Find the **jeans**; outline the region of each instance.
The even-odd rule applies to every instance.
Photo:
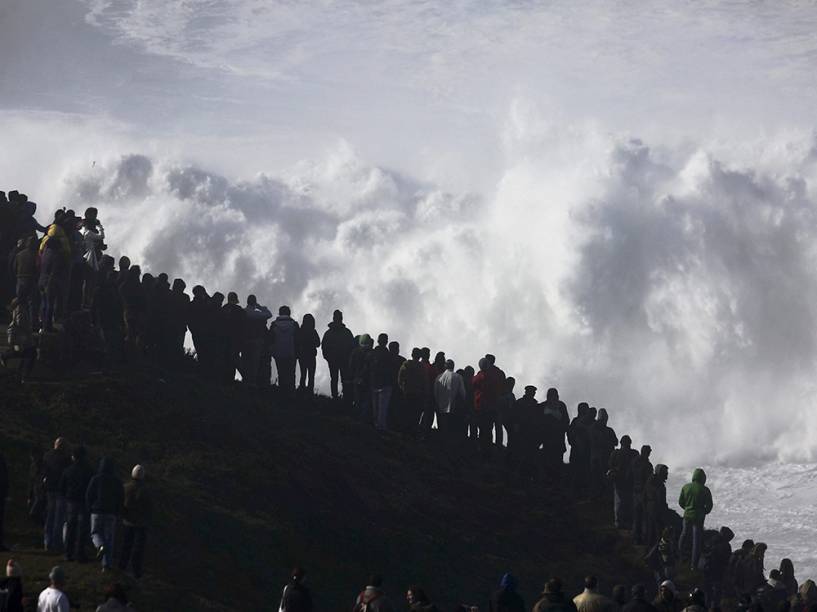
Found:
[[[632,527],[632,513],[633,491],[631,486],[614,484],[614,519],[615,527],[619,529],[626,529]]]
[[[46,491],[46,515],[44,529],[44,545],[47,550],[56,551],[61,549],[62,542],[65,500],[55,491]]]
[[[295,373],[296,361],[294,357],[275,357],[276,368],[278,373],[278,385],[280,390],[284,392],[291,393],[295,391]]]
[[[104,553],[102,559],[102,567],[107,568],[112,567],[113,559],[113,548],[115,540],[117,516],[113,514],[105,514],[91,513],[91,538],[94,546],[97,550],[101,547],[104,547]]]
[[[88,517],[84,503],[80,502],[66,500],[65,504],[66,514],[66,520],[64,532],[64,536],[65,554],[67,559],[72,559],[83,560],[86,558],[85,551],[85,545],[87,541],[89,528]]]
[[[250,384],[257,384],[259,377],[259,369],[261,354],[263,347],[263,342],[260,340],[249,340],[244,344],[242,352],[242,360],[241,373],[243,382]]]
[[[338,383],[340,378],[341,384],[345,379],[345,368],[342,361],[333,361],[327,360],[328,368],[329,368],[330,380],[331,395],[333,399],[338,398],[339,394]]]
[[[687,538],[690,533],[692,537],[692,545],[691,568],[697,569],[702,546],[703,532],[703,521],[694,521],[685,518],[683,521],[683,528],[679,538],[678,548],[680,553],[683,555]]]
[[[143,561],[147,534],[145,527],[123,524],[123,541],[119,567],[122,571],[126,570],[129,564],[132,567],[134,578],[141,578],[143,570]]]
[[[299,388],[302,389],[306,388],[310,394],[314,392],[314,380],[316,368],[316,356],[308,356],[306,357],[299,357],[298,362],[300,373],[300,377]]]
[[[375,426],[378,431],[386,431],[388,428],[388,422],[389,408],[392,392],[392,386],[373,389],[372,393],[373,409],[375,417]]]

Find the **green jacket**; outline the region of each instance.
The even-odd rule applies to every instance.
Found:
[[[713,507],[711,492],[705,485],[706,477],[705,471],[699,468],[693,471],[692,482],[685,485],[682,489],[679,499],[679,506],[684,509],[684,520],[693,521],[703,523],[705,516],[711,512]]]

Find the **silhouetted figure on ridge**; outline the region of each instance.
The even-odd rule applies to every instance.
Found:
[[[321,342],[322,354],[327,363],[329,369],[331,395],[334,400],[340,396],[338,384],[339,380],[343,385],[342,389],[345,395],[347,391],[345,384],[349,379],[348,371],[350,356],[355,347],[354,337],[352,333],[343,322],[343,313],[339,310],[335,310],[333,314],[333,320],[324,334]]]
[[[358,346],[350,353],[349,374],[354,385],[354,409],[357,416],[364,420],[370,419],[372,414],[372,404],[371,377],[369,371],[369,364],[368,355],[373,349],[373,340],[369,334],[362,334],[358,339]]]
[[[65,506],[65,535],[64,544],[66,560],[83,562],[87,560],[85,552],[86,544],[90,535],[90,519],[86,503],[86,492],[94,472],[87,459],[86,449],[82,446],[78,446],[73,449],[72,456],[72,464],[64,470],[59,483],[59,493],[64,500]]]
[[[147,486],[145,482],[145,468],[141,465],[137,465],[132,468],[131,479],[124,487],[122,518],[123,542],[120,556],[119,569],[125,571],[130,567],[136,580],[142,577],[143,570],[143,562],[148,530],[151,523],[153,508],[152,500]]]
[[[104,456],[100,461],[97,473],[92,478],[86,492],[86,506],[91,516],[91,538],[96,551],[96,558],[101,561],[103,571],[109,570],[113,563],[113,547],[116,540],[116,531],[119,518],[122,513],[124,498],[124,492],[121,480],[116,476],[113,460]]]
[[[65,513],[64,500],[60,495],[59,486],[64,470],[70,465],[71,461],[67,448],[67,444],[61,436],[55,440],[53,448],[44,455],[43,462],[43,479],[46,498],[46,515],[44,529],[44,548],[49,551],[58,551],[62,548],[63,537],[62,533]]]
[[[392,392],[392,372],[393,355],[388,349],[388,334],[382,333],[378,335],[377,346],[366,355],[367,362],[365,366],[369,377],[372,396],[372,420],[376,429],[380,431],[388,430],[389,410]]]
[[[227,297],[227,303],[222,308],[222,318],[224,325],[226,344],[226,365],[224,382],[230,383],[235,380],[236,372],[240,367],[241,351],[246,335],[247,316],[245,310],[240,306],[238,296],[235,292],[230,292]]]
[[[290,578],[283,590],[281,601],[279,608],[280,612],[312,612],[313,606],[311,594],[309,589],[304,584],[306,573],[304,569],[300,568],[295,568],[291,573]]]
[[[449,358],[445,364],[445,370],[436,379],[434,385],[434,397],[436,405],[438,418],[438,428],[441,434],[449,438],[455,437],[458,433],[455,427],[455,421],[458,402],[465,399],[465,388],[461,375],[455,372],[455,362]]]
[[[392,391],[389,409],[390,420],[389,427],[403,431],[407,430],[405,405],[402,391],[399,384],[399,372],[406,360],[400,353],[400,344],[396,341],[390,341],[388,345],[388,349],[392,357],[390,364],[390,372],[389,377],[392,387]]]
[[[169,298],[170,314],[170,319],[168,322],[168,327],[170,336],[169,341],[169,347],[171,358],[177,361],[183,357],[185,350],[184,345],[188,322],[190,303],[190,297],[185,293],[186,287],[186,283],[181,279],[176,278],[173,282]]]
[[[310,396],[314,394],[314,381],[316,369],[317,348],[321,346],[321,341],[316,329],[315,319],[312,314],[307,313],[303,316],[302,323],[296,334],[296,348],[298,363],[300,374],[299,391],[304,392]]]
[[[93,305],[98,283],[98,278],[103,251],[107,248],[104,243],[105,236],[103,227],[97,216],[97,208],[90,207],[86,210],[82,225],[82,254],[83,264],[81,268],[82,272],[82,308],[91,309]]]
[[[40,256],[40,274],[38,282],[41,308],[40,318],[43,331],[49,333],[53,331],[56,322],[63,319],[65,314],[64,293],[64,285],[66,281],[68,257],[64,249],[63,243],[57,240],[47,242]]]
[[[630,529],[632,525],[632,511],[634,484],[633,464],[638,454],[631,446],[631,438],[627,435],[623,435],[620,441],[620,447],[612,452],[609,461],[609,476],[614,486],[614,524],[617,529]]]
[[[590,407],[585,401],[577,406],[577,414],[567,429],[567,438],[570,445],[569,459],[571,476],[574,491],[578,494],[585,492],[589,484],[591,445],[591,434],[595,419]]]
[[[493,429],[494,435],[494,443],[499,449],[503,448],[504,442],[504,432],[502,420],[501,406],[501,397],[505,392],[505,384],[506,376],[505,372],[496,365],[496,357],[489,353],[484,356],[488,365],[488,375],[492,382],[491,384],[496,387],[497,391],[493,409],[491,412],[492,421],[489,426]]]
[[[644,494],[648,479],[653,475],[654,469],[652,464],[649,459],[652,451],[650,445],[643,445],[639,455],[635,456],[632,463],[633,487],[632,512],[632,522],[633,542],[640,545],[645,544],[646,524],[644,505]]]
[[[609,482],[605,476],[608,469],[610,455],[619,442],[615,432],[608,424],[609,418],[607,410],[603,408],[598,410],[597,417],[590,429],[590,449],[591,487],[602,495],[609,490]]]
[[[246,323],[244,343],[242,350],[242,378],[245,383],[256,385],[260,380],[260,371],[262,360],[262,356],[265,352],[268,339],[267,321],[272,318],[272,314],[266,306],[258,304],[256,296],[251,294],[247,298],[247,304],[245,308]],[[267,375],[265,384],[269,384],[269,375]],[[267,358],[267,368],[270,362]]]
[[[646,527],[645,532],[645,539],[648,544],[655,543],[666,525],[669,509],[666,499],[666,483],[668,476],[668,469],[666,465],[658,464],[654,470],[654,474],[648,478],[644,492],[644,507]]]
[[[211,354],[212,346],[209,324],[210,297],[202,285],[195,285],[192,290],[193,298],[189,304],[188,325],[199,365],[202,371],[206,375],[211,373]]]
[[[794,596],[798,593],[799,587],[798,582],[795,576],[794,566],[792,560],[788,558],[781,559],[781,562],[779,568],[781,575],[781,579],[786,586],[789,596]],[[722,531],[727,528],[722,528]]]
[[[406,417],[402,419],[408,432],[414,433],[418,431],[421,414],[426,398],[426,381],[425,370],[421,361],[422,353],[420,348],[413,348],[411,354],[411,358],[403,363],[398,373],[398,382],[403,395]]]
[[[433,385],[437,375],[437,368],[431,362],[431,351],[427,346],[421,349],[421,356],[420,361],[424,374],[424,399],[421,411],[419,426],[420,437],[424,437],[431,431],[436,415],[436,408],[433,396]]]
[[[704,532],[702,553],[699,560],[698,569],[703,577],[703,588],[706,598],[706,604],[708,608],[715,608],[720,607],[723,595],[724,583],[732,554],[731,543],[734,537],[734,532],[725,526],[718,530],[708,530]]]
[[[490,451],[492,441],[491,437],[494,425],[497,421],[497,414],[499,398],[503,390],[504,378],[498,374],[498,368],[494,369],[485,357],[479,360],[479,371],[475,376],[473,380],[475,412],[479,434],[479,443],[482,453],[486,456]]]
[[[691,535],[692,541],[691,562],[690,566],[693,571],[697,569],[699,557],[702,549],[704,524],[705,517],[712,511],[713,507],[712,497],[709,488],[705,486],[706,480],[706,475],[703,469],[698,468],[693,472],[692,481],[683,487],[679,497],[679,506],[684,510],[683,519],[683,528],[679,538],[678,548],[683,557],[686,553],[687,540]]]
[[[516,401],[513,411],[513,417],[506,426],[509,438],[508,449],[512,462],[512,472],[525,482],[538,477],[538,449],[543,440],[543,421],[542,412],[535,396],[537,388],[531,385],[526,385],[523,396]]]
[[[286,395],[291,396],[295,391],[296,345],[296,336],[299,326],[291,317],[291,312],[289,307],[285,305],[279,308],[279,314],[270,327],[273,333],[274,342],[273,347],[273,355],[275,360],[280,390]]]
[[[747,574],[747,561],[750,557],[755,546],[755,542],[750,539],[746,539],[742,544],[740,548],[733,552],[729,561],[728,572],[729,583],[728,586],[730,595],[737,598],[751,590],[748,584],[749,580]]]
[[[503,383],[503,389],[498,400],[498,411],[500,427],[505,435],[508,453],[506,457],[510,456],[513,452],[512,431],[514,425],[516,397],[514,393],[515,385],[516,381],[514,377],[506,377]]]

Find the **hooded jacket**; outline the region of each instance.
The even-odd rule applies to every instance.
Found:
[[[329,323],[327,331],[324,333],[321,345],[323,357],[329,362],[341,364],[345,366],[348,362],[352,351],[355,347],[354,337],[351,331],[341,322],[333,322]]]
[[[86,494],[86,508],[93,514],[121,514],[124,495],[122,483],[114,473],[113,464],[109,458],[102,458],[96,475],[90,481]]]
[[[525,612],[526,608],[522,597],[518,594],[516,580],[511,574],[505,574],[500,583],[500,587],[493,595],[489,603],[489,612]]]
[[[403,363],[398,373],[398,384],[401,390],[405,395],[410,396],[425,395],[427,391],[426,379],[423,365],[418,361],[414,359],[409,359]]]
[[[65,469],[59,483],[59,492],[67,501],[71,502],[84,504],[88,486],[94,474],[92,468],[84,458],[80,461],[74,463]]]
[[[123,521],[126,525],[138,527],[148,527],[152,516],[152,501],[146,486],[142,480],[137,480],[133,479],[124,486]]]
[[[454,411],[458,401],[465,399],[465,389],[462,377],[461,375],[451,370],[446,370],[436,378],[434,385],[434,396],[437,407],[440,413],[449,414]]]
[[[296,355],[296,345],[295,338],[299,326],[289,315],[279,315],[271,325],[270,328],[274,333],[273,356],[277,359],[295,359]]]
[[[713,503],[710,490],[705,486],[706,480],[706,475],[703,469],[699,468],[693,472],[692,481],[683,487],[679,497],[679,506],[684,509],[684,513],[683,518],[688,521],[703,523],[705,516],[711,512],[713,508]]]

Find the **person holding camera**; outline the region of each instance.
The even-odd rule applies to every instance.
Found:
[[[83,227],[82,234],[84,249],[83,257],[84,265],[82,300],[82,308],[88,310],[92,309],[96,293],[103,252],[107,248],[104,242],[105,236],[103,227],[97,216],[97,208],[91,207],[85,211],[85,215],[82,223]]]

